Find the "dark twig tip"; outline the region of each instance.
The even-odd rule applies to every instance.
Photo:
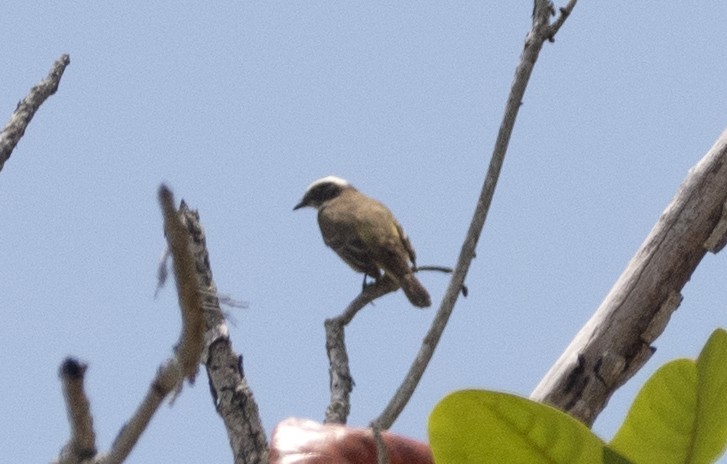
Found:
[[[87,368],[87,365],[78,361],[77,359],[69,357],[65,359],[61,366],[60,371],[60,376],[71,379],[82,379],[84,375]]]
[[[159,188],[158,193],[160,200],[167,201],[171,201],[172,197],[172,193],[170,189],[166,184],[162,183]]]

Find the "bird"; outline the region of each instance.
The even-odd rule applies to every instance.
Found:
[[[364,274],[364,283],[368,275],[377,281],[382,278],[393,279],[402,289],[408,299],[414,306],[422,308],[431,306],[430,294],[414,275],[416,267],[416,255],[408,237],[402,227],[388,208],[380,202],[363,194],[343,178],[331,175],[318,179],[308,186],[301,200],[294,208],[312,207],[318,210],[317,216],[324,243],[335,251],[341,259],[356,271]]]

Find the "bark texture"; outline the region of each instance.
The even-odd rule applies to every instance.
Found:
[[[727,225],[727,131],[725,131],[701,161],[691,169],[676,195],[589,322],[582,328],[570,345],[532,393],[531,398],[554,405],[590,425],[604,407],[615,390],[633,376],[646,362],[654,351],[652,343],[663,331],[671,315],[682,300],[681,291],[708,250],[717,253],[724,243]]]

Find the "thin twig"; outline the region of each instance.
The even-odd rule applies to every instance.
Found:
[[[526,39],[520,62],[516,69],[515,76],[481,193],[452,277],[434,320],[410,369],[396,393],[379,417],[372,422],[371,426],[385,430],[392,425],[410,399],[432,357],[463,286],[466,275],[475,253],[475,249],[487,216],[515,122],[529,78],[543,44],[549,37],[545,35],[552,7],[549,1],[537,0],[534,12],[532,27]]]
[[[180,364],[173,357],[161,366],[149,388],[145,397],[131,418],[121,429],[113,443],[110,452],[100,462],[104,464],[120,464],[126,459],[157,410],[168,394],[176,389],[182,379]]]
[[[445,273],[450,273],[450,275],[453,271],[454,270],[450,267],[442,266],[417,266],[416,271],[416,272],[425,271],[433,271]]]
[[[31,89],[29,93],[23,100],[19,102],[9,121],[0,133],[0,171],[2,170],[5,163],[10,157],[17,144],[24,134],[35,113],[48,97],[54,94],[57,90],[64,71],[70,62],[69,55],[64,54],[56,61],[47,77],[42,81]]]
[[[556,34],[561,27],[569,16],[576,4],[578,0],[570,0],[566,6],[559,9],[560,14],[553,23],[548,26],[548,30],[546,33],[548,40],[552,42]]]

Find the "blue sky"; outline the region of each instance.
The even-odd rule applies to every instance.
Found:
[[[154,299],[156,263],[165,246],[155,191],[163,181],[202,215],[215,279],[220,291],[250,303],[248,309],[232,310],[231,333],[268,430],[288,415],[322,419],[328,398],[327,358],[324,349],[323,320],[340,312],[359,290],[361,279],[322,244],[313,211],[291,211],[311,180],[336,173],[389,206],[411,236],[421,264],[453,265],[474,208],[530,17],[532,2],[309,2],[216,2],[203,7],[173,2],[11,2],[1,17],[0,117],[5,119],[63,52],[72,56],[58,92],[42,107],[0,175],[0,254],[4,261],[0,347],[3,354],[0,410],[5,458],[15,462],[49,461],[69,436],[57,370],[65,355],[75,355],[90,365],[86,379],[100,447],[104,451],[142,397],[159,363],[170,355],[180,327],[173,286]],[[545,45],[527,91],[492,208],[468,278],[469,298],[461,299],[422,383],[393,430],[423,440],[428,413],[442,396],[455,389],[481,387],[528,395],[595,310],[673,196],[684,177],[726,127],[727,3],[710,1],[692,7],[668,1],[656,7],[621,1],[579,3],[553,44]],[[399,291],[362,312],[346,332],[355,386],[350,424],[363,426],[378,415],[401,381],[435,312],[413,309]],[[645,368],[615,395],[595,425],[595,432],[610,439],[645,377],[668,359],[696,356],[713,328],[727,325],[724,254],[708,255],[685,288],[683,303],[656,344],[657,352]],[[213,408],[204,374],[172,406],[162,408],[127,462],[228,462],[231,456],[224,429]],[[433,272],[420,277],[438,304],[448,278]]]

